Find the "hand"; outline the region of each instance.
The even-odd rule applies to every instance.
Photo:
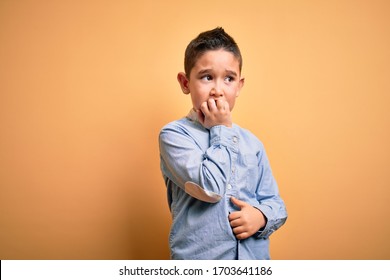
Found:
[[[230,224],[237,239],[245,239],[251,236],[257,232],[261,228],[265,226],[266,222],[266,218],[260,210],[245,202],[231,196],[231,202],[240,208],[240,210],[232,213],[228,216]]]
[[[206,101],[202,103],[199,110],[197,110],[199,122],[205,127],[209,129],[214,126],[219,125],[224,125],[228,127],[232,127],[232,122],[230,109],[229,105],[227,101],[220,99],[216,99],[211,98]]]

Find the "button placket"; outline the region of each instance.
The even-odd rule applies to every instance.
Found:
[[[230,178],[228,182],[226,187],[229,192],[232,192],[233,189],[235,184],[235,178],[236,174],[235,173],[236,169],[235,164],[236,166],[237,157],[237,153],[233,153],[232,155],[231,170]],[[233,136],[231,139],[231,140],[236,151],[237,151],[238,145],[238,138],[237,136]]]

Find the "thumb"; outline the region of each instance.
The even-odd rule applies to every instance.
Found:
[[[232,196],[231,199],[231,201],[234,205],[239,207],[240,209],[246,206],[247,204],[247,203]]]
[[[198,109],[196,110],[199,122],[202,124],[204,123],[205,117],[203,113],[200,109]]]

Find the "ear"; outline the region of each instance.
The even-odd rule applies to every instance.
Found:
[[[188,94],[190,93],[189,86],[189,80],[184,72],[179,72],[177,76],[177,79],[184,94]]]
[[[236,93],[236,97],[238,97],[240,93],[240,91],[244,85],[245,81],[245,78],[243,77],[241,78],[240,78],[237,92]]]

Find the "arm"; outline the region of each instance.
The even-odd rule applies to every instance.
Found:
[[[211,126],[209,131],[196,129],[192,130],[184,126],[177,123],[168,125],[161,131],[159,140],[160,146],[161,168],[165,176],[171,180],[178,186],[194,197],[209,202],[218,202],[202,199],[202,195],[211,197],[224,194],[226,182],[230,173],[231,165],[231,154],[237,152],[236,145],[232,140],[236,136],[233,130],[228,127],[219,117],[219,108],[215,103],[205,107],[211,112],[205,111],[198,111],[198,116],[201,117],[200,122]],[[213,119],[208,115],[213,114]],[[224,116],[226,116],[226,111],[224,111]]]
[[[266,239],[275,231],[281,227],[286,221],[287,217],[287,213],[285,205],[279,194],[278,186],[273,176],[272,172],[266,152],[265,152],[264,147],[262,153],[260,156],[259,166],[261,170],[261,174],[259,183],[257,187],[256,194],[256,198],[259,203],[258,205],[254,205],[266,218],[267,221],[264,227],[259,230],[255,235],[258,238],[262,238]]]
[[[240,210],[232,213],[229,216],[229,221],[234,233],[238,239],[245,239],[253,235],[259,238],[268,238],[271,234],[285,223],[287,215],[284,203],[279,195],[275,179],[273,177],[265,151],[263,149],[263,154],[260,161],[261,176],[257,187],[256,196],[258,203],[253,205],[250,204],[233,197],[231,199],[232,203],[237,206]]]

